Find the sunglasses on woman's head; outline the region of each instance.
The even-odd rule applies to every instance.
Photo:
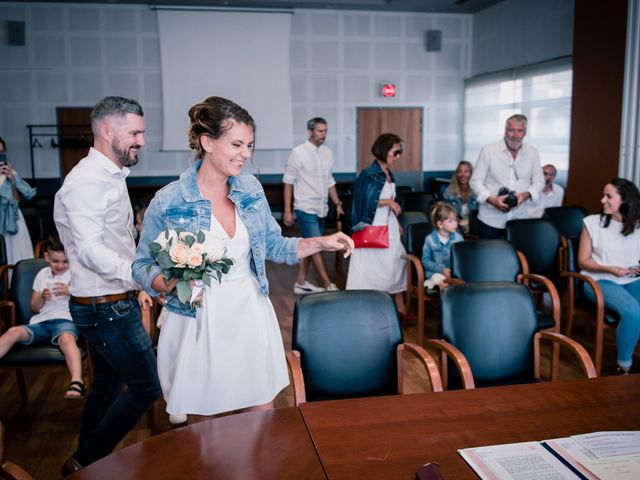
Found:
[[[396,150],[391,152],[394,157],[396,157],[400,156],[403,152],[403,150],[399,149],[401,150]]]

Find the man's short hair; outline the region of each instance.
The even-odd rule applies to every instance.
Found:
[[[122,117],[128,113],[143,116],[143,111],[141,105],[135,100],[122,97],[112,96],[107,96],[98,102],[94,107],[91,114],[91,121],[92,129],[96,134],[97,123],[106,117],[111,116],[118,116]]]
[[[527,123],[528,121],[526,116],[522,114],[514,114],[507,119],[505,123],[505,128],[507,128],[510,122],[524,123],[525,128],[527,127]]]
[[[307,129],[310,130],[314,130],[317,124],[321,124],[328,125],[327,121],[324,118],[320,117],[315,117],[307,121]]]
[[[546,168],[551,168],[553,170],[553,174],[554,176],[557,175],[557,170],[555,166],[551,164],[547,164],[542,167],[543,169]]]

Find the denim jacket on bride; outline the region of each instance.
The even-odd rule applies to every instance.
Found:
[[[153,297],[160,294],[151,287],[152,280],[162,272],[151,255],[149,246],[165,228],[179,228],[193,232],[211,230],[211,202],[201,196],[197,183],[196,173],[201,163],[200,159],[191,167],[183,172],[179,179],[169,184],[157,192],[145,213],[142,232],[132,267],[134,279]],[[299,238],[289,238],[281,236],[281,228],[273,217],[262,187],[258,180],[252,174],[244,173],[236,177],[229,177],[230,192],[228,197],[235,205],[239,216],[248,231],[251,246],[251,268],[258,280],[262,294],[268,295],[268,284],[265,267],[265,260],[281,263],[294,264],[299,262],[297,251]],[[197,311],[180,302],[175,294],[166,294],[166,306],[168,310],[182,315],[195,317]]]

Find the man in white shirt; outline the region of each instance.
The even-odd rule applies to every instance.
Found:
[[[528,201],[537,201],[544,186],[544,179],[537,149],[531,145],[523,143],[527,126],[527,117],[517,113],[506,120],[504,140],[482,147],[470,183],[480,205],[478,217],[479,221],[479,237],[484,238],[504,238],[506,222],[510,220],[529,217]]]
[[[327,122],[322,118],[316,117],[307,121],[308,141],[294,148],[289,156],[283,177],[284,189],[284,224],[292,227],[294,220],[294,212],[303,237],[308,238],[323,235],[324,220],[328,212],[328,197],[335,203],[337,217],[344,214],[337,192],[332,174],[333,159],[331,150],[324,145],[327,134]],[[330,281],[323,262],[322,253],[318,253],[304,259],[300,263],[296,282],[294,286],[294,294],[304,294],[328,290],[337,290],[336,285]],[[323,284],[323,288],[306,281],[307,273],[310,259]]]
[[[545,182],[545,185],[537,202],[532,202],[530,213],[530,217],[535,218],[540,218],[543,216],[545,208],[561,206],[563,201],[564,193],[563,187],[554,183],[557,172],[556,168],[553,165],[549,164],[543,167],[543,174]]]
[[[76,326],[88,342],[94,374],[90,392],[83,411],[78,448],[61,469],[64,476],[109,454],[161,394],[155,358],[150,339],[141,322],[141,312],[135,293],[140,287],[132,278],[131,266],[135,251],[133,214],[125,180],[130,172],[129,167],[138,163],[138,152],[145,144],[143,111],[137,101],[120,97],[104,97],[93,109],[91,118],[94,143],[87,156],[80,161],[66,177],[63,185],[55,196],[54,219],[69,260],[71,275],[70,292],[71,296],[70,311]]]

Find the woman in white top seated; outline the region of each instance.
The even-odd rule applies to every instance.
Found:
[[[584,227],[581,234],[578,260],[582,273],[591,277],[600,284],[607,308],[621,315],[616,334],[617,344],[617,364],[620,373],[628,373],[632,363],[632,356],[640,335],[640,265],[640,195],[636,186],[626,179],[617,178],[605,185],[602,200],[602,213],[588,216],[584,220]],[[595,297],[591,288],[585,284],[585,295],[595,302]]]

